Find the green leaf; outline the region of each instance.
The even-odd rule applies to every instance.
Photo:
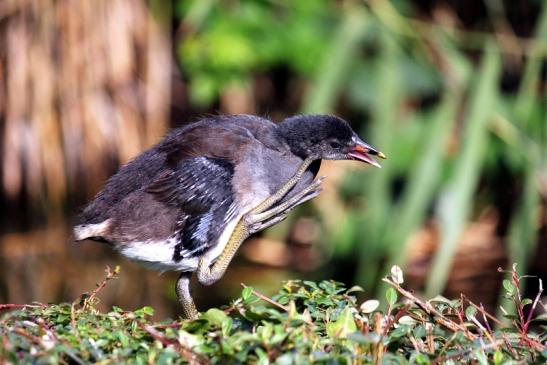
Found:
[[[504,279],[502,283],[504,288],[509,295],[511,295],[513,294],[515,289],[510,280]]]
[[[392,288],[388,288],[386,292],[386,299],[389,305],[392,306],[396,303],[398,296],[396,291]]]
[[[473,353],[481,365],[488,365],[488,358],[485,352],[481,349],[478,349],[473,352]]]
[[[229,318],[224,311],[221,310],[216,308],[212,308],[205,312],[202,316],[202,318],[207,319],[212,325],[221,327],[220,326],[226,321],[230,319]]]
[[[430,364],[430,360],[428,356],[427,355],[423,353],[419,353],[415,358],[416,363],[421,364]]]
[[[465,310],[465,314],[468,319],[474,318],[476,316],[477,310],[476,308],[472,306],[468,306]]]
[[[407,315],[404,315],[399,319],[399,323],[404,325],[408,325],[412,326],[416,324],[417,323],[416,320],[411,317]]]
[[[500,350],[496,350],[493,357],[494,364],[497,365],[501,364],[501,363],[503,360],[503,354]]]
[[[328,336],[334,338],[345,338],[351,333],[355,332],[357,329],[353,316],[351,309],[347,306],[340,314],[336,321],[328,323],[327,324],[326,328]]]
[[[241,295],[243,300],[246,300],[250,298],[252,294],[253,290],[253,288],[249,286],[246,286],[242,291],[242,295]]]

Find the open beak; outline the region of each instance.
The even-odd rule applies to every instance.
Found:
[[[380,158],[385,159],[387,158],[383,153],[377,150],[363,141],[356,137],[354,139],[355,145],[351,151],[346,154],[351,158],[349,159],[359,160],[372,165],[381,169],[381,165],[374,159],[369,155],[377,156]]]

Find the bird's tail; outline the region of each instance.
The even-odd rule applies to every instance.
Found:
[[[100,223],[90,224],[83,224],[75,226],[73,230],[75,240],[80,241],[95,237],[102,237],[106,234],[108,229],[110,225],[110,218]]]

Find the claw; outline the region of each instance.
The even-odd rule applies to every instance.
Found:
[[[299,205],[316,197],[323,191],[323,188],[319,188],[311,191],[304,197],[298,205]]]

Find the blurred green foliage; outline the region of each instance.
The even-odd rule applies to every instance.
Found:
[[[220,2],[208,1],[180,1],[177,10],[178,14],[183,16],[188,33],[178,48],[178,55],[183,69],[190,79],[191,91],[191,99],[198,104],[211,104],[221,91],[232,83],[248,83],[255,72],[266,70],[277,65],[286,65],[297,73],[309,76],[317,70],[317,60],[322,58],[327,50],[323,44],[341,17],[333,3],[322,1],[299,1],[295,2],[284,0],[276,2],[262,1]],[[206,16],[201,15],[206,10]]]
[[[332,244],[335,257],[359,257],[356,281],[367,289],[375,288],[379,272],[393,264],[405,265],[408,237],[428,220],[436,221],[441,233],[440,246],[435,255],[425,289],[429,295],[440,293],[445,286],[460,237],[467,224],[488,207],[509,218],[508,227],[500,227],[500,231],[508,231],[509,259],[526,268],[538,242],[539,206],[542,200],[540,176],[545,176],[547,167],[547,118],[544,74],[540,71],[547,55],[547,4],[540,5],[533,37],[523,39],[499,34],[495,25],[491,32],[469,31],[446,23],[421,21],[408,1],[335,2],[331,1],[179,1],[177,11],[189,35],[183,38],[178,49],[179,60],[188,79],[193,101],[210,106],[230,83],[252,84],[254,75],[280,65],[287,67],[294,73],[293,77],[306,82],[306,91],[301,104],[301,111],[312,113],[335,112],[350,116],[370,142],[389,156],[381,171],[365,171],[349,176],[340,194],[367,198],[349,202],[335,229],[329,232],[326,241]],[[504,21],[501,1],[486,1],[488,21],[495,24]],[[521,74],[519,88],[502,88],[502,77],[508,72]],[[500,189],[504,184],[515,193],[512,204],[502,204]],[[507,181],[495,181],[502,170]],[[485,180],[496,183],[483,187]]]

